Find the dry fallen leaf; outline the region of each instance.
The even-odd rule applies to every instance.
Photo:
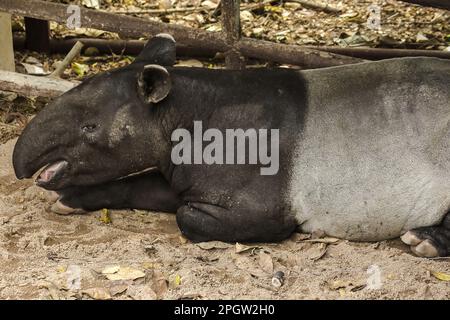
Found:
[[[157,296],[155,292],[147,285],[141,285],[139,286],[133,286],[128,288],[127,291],[127,295],[131,297],[132,299],[137,300],[153,300],[157,299]]]
[[[196,244],[198,247],[204,250],[221,249],[226,249],[230,248],[230,245],[224,242],[218,241],[211,241],[209,242],[201,242]]]
[[[153,274],[153,278],[152,289],[156,294],[157,295],[157,299],[162,299],[164,296],[168,289],[168,285],[167,281],[164,276],[160,271],[156,270],[155,270]]]
[[[89,8],[99,9],[100,7],[99,0],[81,0],[81,4]]]
[[[326,253],[328,249],[328,247],[326,243],[320,243],[318,249],[317,247],[318,251],[316,253],[309,257],[311,260],[316,261],[320,260]]]
[[[263,271],[267,273],[272,274],[274,269],[273,261],[271,255],[261,251],[259,255],[259,265]]]
[[[44,70],[41,66],[25,63],[21,63],[22,65],[25,69],[28,74],[33,75],[47,75],[50,73],[45,71]]]
[[[235,246],[235,251],[236,253],[240,253],[247,252],[245,251],[261,248],[257,246],[248,246],[241,244],[237,242]]]
[[[334,280],[336,281],[328,282],[328,287],[332,290],[337,290],[344,289],[348,287],[352,286],[352,281],[346,280]]]
[[[215,2],[208,0],[201,2],[201,6],[206,8],[209,9],[214,9],[216,8],[218,4]]]
[[[116,265],[114,266],[109,266],[105,268],[100,272],[103,274],[113,274],[119,271],[120,270],[120,266]]]
[[[297,242],[306,240],[311,238],[311,234],[298,233],[294,233],[291,238],[293,241]]]
[[[181,244],[185,244],[188,243],[189,240],[185,237],[182,235],[180,235],[179,238]]]
[[[112,266],[114,267],[109,267],[104,269],[102,272],[109,280],[137,280],[135,279],[141,278],[145,276],[145,274],[143,271],[130,267],[122,267]]]
[[[96,300],[108,300],[112,299],[112,298],[108,290],[104,288],[88,288],[90,289],[83,290],[82,294],[83,293]]]
[[[245,10],[240,12],[240,17],[241,21],[250,21],[254,20],[254,17],[253,15],[250,11],[246,10]]]
[[[450,281],[450,274],[446,274],[446,273],[431,271],[430,269],[430,272],[433,276],[439,280],[444,281]]]
[[[109,291],[112,297],[113,296],[118,295],[123,293],[128,289],[128,285],[124,284],[118,284],[110,287]]]
[[[50,282],[46,282],[39,285],[40,288],[45,288],[49,291],[50,297],[53,300],[60,300],[65,299],[60,290],[54,283]]]
[[[304,242],[319,243],[332,244],[337,242],[341,239],[329,237],[325,237],[327,238],[312,239],[304,240]]]
[[[244,271],[249,273],[253,276],[258,278],[262,278],[267,277],[267,274],[255,263],[254,259],[252,259],[247,256],[244,256],[240,255],[235,257],[235,264],[237,268]]]

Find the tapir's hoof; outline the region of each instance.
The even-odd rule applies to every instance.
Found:
[[[409,231],[402,236],[401,235],[401,239],[405,244],[410,245],[411,251],[416,255],[420,257],[424,257],[431,258],[441,256],[440,251],[438,247],[433,240],[429,239],[422,238],[414,231]]]
[[[85,213],[86,211],[82,209],[76,208],[72,208],[65,205],[59,200],[58,199],[51,207],[51,211],[58,214],[62,215],[75,214]]]

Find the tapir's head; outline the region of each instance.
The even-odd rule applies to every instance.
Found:
[[[163,148],[163,133],[159,125],[151,125],[158,119],[158,112],[155,106],[169,94],[171,87],[170,77],[164,66],[174,65],[175,59],[175,41],[169,35],[158,35],[150,40],[138,58],[129,66],[94,76],[68,92],[55,99],[31,120],[16,143],[13,155],[13,163],[16,176],[20,179],[32,177],[39,169],[44,168],[37,178],[38,185],[51,190],[57,190],[76,185],[90,185],[112,180],[158,165],[158,148]]]

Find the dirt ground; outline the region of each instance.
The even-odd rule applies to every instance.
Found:
[[[308,240],[306,235],[296,234],[290,239],[278,244],[259,244],[255,247],[245,244],[228,244],[217,242],[194,244],[181,237],[174,215],[139,211],[102,211],[79,215],[60,216],[49,211],[50,201],[46,192],[35,186],[32,180],[16,181],[11,164],[11,156],[15,138],[0,146],[0,299],[7,299],[262,299],[450,299],[450,283],[433,277],[433,272],[450,273],[449,259],[431,260],[414,257],[398,239],[376,243],[355,243],[328,238]],[[284,284],[280,287],[272,286],[272,275],[278,271],[284,271]]]

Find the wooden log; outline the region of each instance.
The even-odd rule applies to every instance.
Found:
[[[81,26],[119,33],[123,36],[130,37],[149,37],[163,32],[172,34],[179,43],[189,47],[204,50],[211,50],[217,52],[225,52],[231,49],[221,33],[207,31],[170,24],[166,24],[136,17],[108,13],[90,9],[80,8],[81,18]],[[317,52],[297,46],[280,44],[246,38],[241,38],[236,46],[244,56],[284,63],[303,65],[312,68],[361,62],[360,59],[345,57],[330,53]],[[36,0],[0,0],[0,10],[19,15],[54,21],[65,24],[67,17],[67,5]],[[304,65],[305,61],[311,64]]]
[[[275,61],[280,63],[306,66],[312,68],[318,68],[363,62],[367,60],[339,55],[339,59],[334,59],[336,54],[328,52],[315,50],[302,47],[302,55],[295,55],[298,50],[298,46],[280,44],[271,42],[246,38],[242,38],[236,45],[237,49],[246,57],[255,58],[270,61]],[[328,64],[332,60],[334,64]],[[296,59],[292,59],[294,55]]]
[[[50,49],[50,31],[49,22],[45,20],[36,19],[27,17],[25,17],[26,46],[28,50],[49,53]]]
[[[11,15],[6,13],[0,13],[0,45],[1,43],[0,50],[0,70],[15,71],[15,64],[13,46],[13,41],[11,25]]]
[[[240,0],[221,0],[222,22],[222,29],[225,34],[227,44],[230,48],[225,54],[225,64],[228,69],[237,69],[237,70],[245,68],[245,60],[235,46],[240,39],[241,35],[240,16]]]
[[[432,7],[441,8],[445,9],[450,10],[450,1],[448,0],[401,0],[399,1],[410,3],[419,5]]]
[[[352,47],[339,47],[317,46],[307,46],[311,49],[324,51],[363,59],[372,60],[378,60],[394,58],[405,57],[419,57],[417,56],[433,57],[445,59],[450,59],[450,51],[432,50],[403,49],[370,48]]]
[[[118,55],[122,54],[138,56],[147,41],[137,40],[124,40],[106,39],[84,38],[69,38],[67,39],[51,39],[50,44],[51,52],[56,53],[67,54],[76,43],[78,41],[82,42],[85,45],[83,49],[86,49],[90,47],[95,47],[103,54],[109,54],[113,53]],[[190,47],[177,43],[177,57],[206,57],[211,58],[215,56],[216,51],[206,48],[202,49],[193,47]],[[25,49],[25,38],[18,36],[14,36],[14,50],[21,50]]]
[[[17,93],[21,95],[35,97],[46,97],[51,98],[56,97],[71,89],[76,86],[79,82],[73,82],[61,79],[55,78],[34,76],[12,72],[4,71],[0,71],[0,91],[8,91]]]

